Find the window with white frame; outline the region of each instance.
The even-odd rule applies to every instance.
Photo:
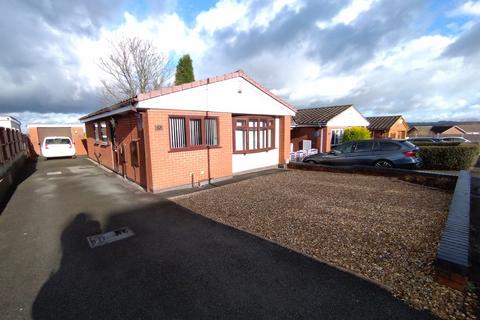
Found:
[[[170,149],[193,149],[204,148],[208,146],[218,146],[218,127],[217,118],[213,117],[184,116],[186,117],[173,116],[169,118],[169,129]]]
[[[99,127],[98,123],[94,123],[94,129],[95,143],[99,143]]]
[[[106,122],[101,122],[100,127],[101,142],[104,144],[108,144],[108,142],[107,127]]]
[[[332,129],[331,132],[331,146],[336,145],[341,143],[343,137],[344,129]]]

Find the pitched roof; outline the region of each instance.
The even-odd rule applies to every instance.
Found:
[[[339,114],[354,106],[350,104],[351,105],[345,105],[322,107],[302,109],[298,109],[296,114],[293,118],[293,123],[296,125],[326,125],[327,122]]]
[[[130,105],[134,108],[135,104],[138,102],[165,95],[202,86],[205,85],[240,77],[242,78],[269,96],[296,113],[297,109],[272,93],[267,89],[245,73],[242,69],[237,71],[218,76],[211,77],[206,79],[199,80],[189,83],[162,88],[145,93],[142,93],[136,96],[119,102],[111,106],[100,109],[80,118],[80,120],[84,120],[105,113],[111,112]]]
[[[480,123],[476,123],[478,124],[462,124],[456,125],[465,131],[466,133],[479,132],[480,134]]]
[[[370,124],[367,129],[374,130],[388,130],[403,116],[399,115],[394,115],[392,116],[381,116],[369,117],[365,118],[370,122]]]
[[[416,134],[420,136],[430,136],[432,135],[432,131],[431,130],[432,126],[413,126],[408,130],[408,134],[409,133],[416,131]]]
[[[447,125],[443,126],[432,126],[431,131],[435,133],[442,133],[452,128],[458,129],[459,131],[466,132],[461,128],[460,127],[453,125]]]

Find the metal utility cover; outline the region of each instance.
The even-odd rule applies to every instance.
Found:
[[[87,237],[87,240],[91,249],[97,247],[130,237],[134,235],[134,233],[131,229],[127,227],[123,227],[112,231],[101,234],[91,236]]]

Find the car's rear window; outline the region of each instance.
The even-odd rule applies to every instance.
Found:
[[[57,138],[53,139],[46,139],[46,144],[71,144],[70,139],[64,138]]]
[[[375,148],[375,150],[388,151],[400,150],[401,146],[395,142],[387,141],[379,141]]]
[[[409,141],[405,141],[401,142],[403,145],[409,148],[416,148],[416,146],[412,143]]]

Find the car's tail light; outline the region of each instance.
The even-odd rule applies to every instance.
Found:
[[[48,149],[48,144],[45,144],[45,149]]]
[[[69,144],[69,148],[72,148],[72,144]]]
[[[407,151],[402,153],[404,154],[404,155],[408,157],[415,157],[416,155],[416,151]]]

